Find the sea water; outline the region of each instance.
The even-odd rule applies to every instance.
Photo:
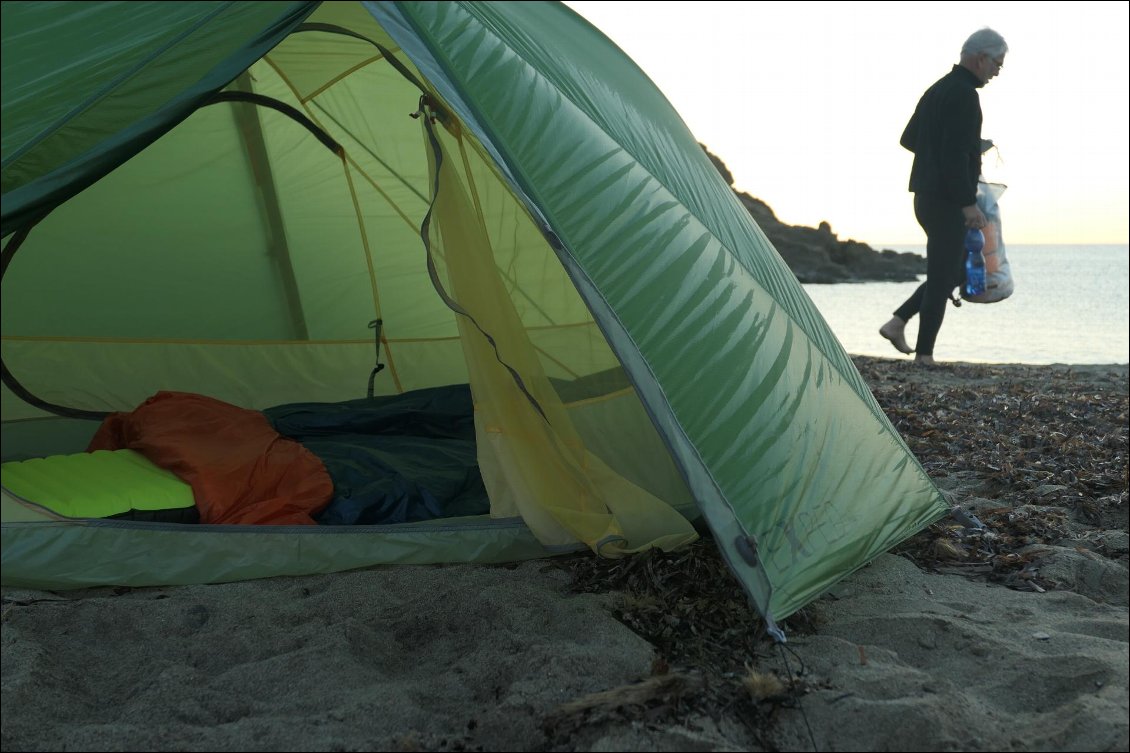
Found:
[[[959,307],[948,304],[933,356],[940,361],[1041,364],[1124,364],[1130,362],[1130,245],[1007,245],[1006,251],[1015,287],[1012,297],[989,305],[965,302]],[[925,277],[916,282],[841,283],[826,285],[804,284],[805,290],[849,354],[903,358],[877,331]],[[919,323],[916,315],[907,326],[907,341],[913,348]],[[877,246],[916,253],[925,256],[925,246]]]

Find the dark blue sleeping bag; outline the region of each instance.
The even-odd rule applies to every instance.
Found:
[[[326,525],[389,524],[489,513],[489,502],[477,463],[472,398],[467,384],[417,390],[399,395],[373,397],[335,403],[293,403],[268,408],[263,412],[277,432],[299,442],[321,459],[334,483],[334,498],[316,520]]]

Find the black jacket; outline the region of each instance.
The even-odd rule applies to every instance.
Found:
[[[911,192],[928,194],[942,198],[962,207],[974,204],[981,167],[981,136],[982,116],[977,89],[984,85],[970,70],[955,64],[951,71],[932,85],[922,96],[900,139],[901,145],[915,154],[908,188]]]

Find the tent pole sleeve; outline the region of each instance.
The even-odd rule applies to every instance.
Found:
[[[309,336],[301,300],[291,258],[277,192],[267,152],[257,107],[234,105],[234,114],[247,148],[248,158],[263,200],[263,204],[270,233],[270,252],[276,262],[290,314],[293,334],[297,340],[308,340]],[[236,85],[241,91],[252,92],[252,87],[249,74],[245,71],[236,79]]]

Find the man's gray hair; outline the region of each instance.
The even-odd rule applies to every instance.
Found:
[[[987,27],[974,32],[965,42],[961,51],[961,57],[978,55],[983,53],[995,57],[1006,54],[1008,50],[1008,45],[1000,34],[992,29]]]

